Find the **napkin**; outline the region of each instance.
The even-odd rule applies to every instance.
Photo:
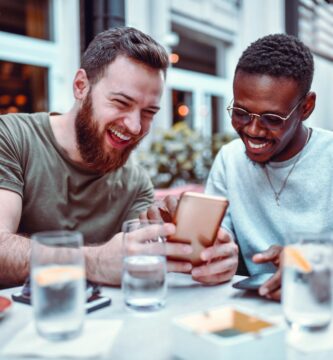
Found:
[[[94,358],[103,356],[108,354],[117,335],[122,325],[122,320],[108,320],[88,319],[85,323],[83,332],[79,337],[64,341],[49,341],[39,336],[36,331],[34,323],[31,323],[17,334],[4,348],[0,355],[34,357],[43,357],[58,358],[62,357],[71,358]]]

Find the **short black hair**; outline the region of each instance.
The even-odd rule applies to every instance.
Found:
[[[252,43],[242,54],[238,62],[235,72],[241,71],[252,74],[264,74],[276,77],[284,77],[294,79],[299,85],[301,91],[305,94],[310,90],[312,82],[314,70],[314,65],[313,56],[309,48],[295,36],[284,34],[273,34],[261,38]]]
[[[164,47],[154,40],[153,38],[137,29],[130,27],[119,27],[115,28],[111,28],[98,34],[91,42],[81,58],[81,67],[86,71],[88,78],[93,84],[100,80],[104,73],[108,65],[115,61],[116,57],[121,55],[144,64],[155,69],[162,70],[165,76],[169,64],[168,55]]]

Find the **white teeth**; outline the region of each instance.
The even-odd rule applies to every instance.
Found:
[[[260,144],[255,144],[248,140],[248,144],[249,144],[251,148],[255,149],[259,149],[264,147],[269,143],[267,142]]]
[[[115,130],[110,128],[109,131],[111,131],[113,133],[122,140],[127,141],[131,139],[131,137],[127,136],[126,136],[118,131]]]

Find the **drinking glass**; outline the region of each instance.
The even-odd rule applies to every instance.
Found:
[[[292,328],[304,330],[319,330],[324,329],[329,325],[332,315],[332,242],[332,234],[320,234],[296,233],[291,236],[284,250],[283,263],[282,298],[283,308],[285,318]]]
[[[127,221],[122,225],[123,237],[123,247],[124,255],[123,260],[122,287],[125,303],[128,308],[138,310],[156,310],[162,308],[165,304],[167,291],[166,272],[166,249],[165,238],[159,236],[161,227],[163,222],[159,221],[134,219]]]
[[[83,250],[83,239],[81,233],[68,231],[53,231],[33,234],[32,239],[31,266],[32,301],[37,332],[42,336],[51,340],[62,340],[72,338],[80,334],[83,326],[85,311],[85,274]]]

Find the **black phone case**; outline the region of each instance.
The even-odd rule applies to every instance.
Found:
[[[86,290],[87,298],[85,306],[87,314],[104,307],[111,305],[111,298],[104,296],[100,295],[100,287],[97,285],[87,280],[86,285]],[[29,305],[31,305],[31,299],[30,278],[28,278],[24,284],[21,291],[13,294],[11,296],[14,301]]]
[[[85,305],[86,311],[86,313],[89,313],[105,307],[110,306],[112,301],[111,298],[104,296],[99,295],[95,294],[97,295],[92,295],[87,301]],[[18,292],[11,295],[11,296],[14,301],[29,305],[31,305],[30,297],[25,296],[22,292]]]
[[[260,274],[256,274],[249,277],[233,284],[232,285],[234,288],[244,290],[258,290],[260,287],[262,285],[270,278],[275,274],[273,273],[262,273]]]

